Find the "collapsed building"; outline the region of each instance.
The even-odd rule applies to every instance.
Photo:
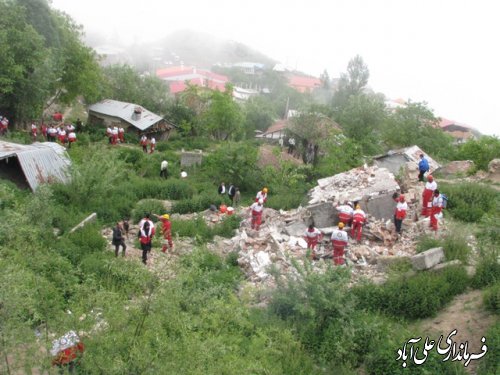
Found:
[[[0,178],[9,180],[13,182],[18,186],[22,188],[29,188],[35,191],[41,183],[60,182],[68,182],[69,178],[67,171],[71,163],[64,147],[56,143],[52,142],[34,143],[30,145],[23,145],[4,141],[0,141]]]
[[[414,145],[413,146],[389,151],[382,155],[375,156],[373,159],[374,164],[382,168],[385,168],[395,175],[399,175],[403,173],[413,172],[414,171],[418,172],[418,164],[420,160],[420,155],[423,154],[428,161],[430,170],[429,171],[431,174],[442,166],[433,159],[421,149],[418,146]]]
[[[355,203],[359,202],[363,210],[371,217],[386,220],[392,218],[395,204],[393,198],[393,193],[399,193],[401,189],[393,174],[386,169],[375,166],[364,166],[342,173],[329,177],[318,180],[318,185],[309,192],[310,198],[307,209],[310,215],[305,224],[312,224],[319,228],[325,228],[335,226],[338,222],[338,213],[335,206],[343,203],[347,201]]]

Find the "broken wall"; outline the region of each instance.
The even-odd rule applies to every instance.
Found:
[[[192,152],[182,151],[181,156],[181,167],[189,167],[193,165],[200,165],[202,161],[202,151],[200,150],[198,151]]]

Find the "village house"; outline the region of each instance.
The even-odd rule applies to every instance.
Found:
[[[91,125],[104,126],[102,127],[112,126],[123,127],[127,133],[144,134],[151,134],[160,140],[165,140],[169,138],[170,133],[176,126],[160,116],[136,104],[117,101],[109,99],[105,99],[98,103],[92,105],[88,107],[88,123]]]
[[[187,83],[194,85],[224,92],[226,84],[229,83],[229,77],[211,72],[207,70],[199,69],[193,66],[188,66],[180,65],[182,66],[177,66],[166,68],[157,69],[156,76],[169,84],[169,90],[171,94],[176,94],[184,91],[187,87]]]

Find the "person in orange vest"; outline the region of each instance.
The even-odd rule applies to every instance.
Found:
[[[259,231],[262,220],[263,208],[263,204],[264,202],[262,198],[257,201],[259,202],[255,202],[250,206],[249,210],[251,211],[251,228],[256,230]]]
[[[140,140],[140,144],[144,153],[147,153],[148,139],[146,135],[142,135],[141,139]]]
[[[431,214],[431,210],[433,193],[437,188],[437,184],[432,175],[428,175],[427,177],[427,181],[425,185],[425,188],[422,195],[422,210],[421,215],[426,217],[430,215]]]
[[[351,230],[351,237],[356,239],[358,242],[361,240],[362,232],[362,228],[364,224],[366,221],[366,215],[365,213],[361,208],[359,204],[357,204],[353,213],[352,227]]]
[[[312,259],[315,259],[315,249],[319,241],[321,241],[323,237],[323,233],[318,229],[314,227],[315,226],[311,224],[305,231],[304,235],[304,239],[306,240],[308,249],[311,249],[311,255]]]
[[[346,225],[351,225],[353,217],[353,205],[350,201],[345,201],[343,205],[337,205],[336,208],[339,213],[338,218],[339,216],[339,221],[345,224]]]
[[[393,198],[395,199],[397,203],[394,215],[394,222],[396,230],[397,233],[400,234],[403,220],[405,219],[408,207],[407,203],[405,201],[405,197],[403,194],[398,197]]]
[[[338,228],[335,228],[332,233],[331,239],[333,250],[333,263],[336,265],[343,265],[345,262],[344,256],[345,248],[348,244],[348,234],[343,230],[344,226],[344,222],[338,222]]]
[[[174,247],[172,240],[171,230],[171,226],[170,215],[166,214],[160,216],[155,214],[152,214],[156,217],[162,222],[162,231],[164,240],[162,246],[162,253],[166,253],[169,246],[171,251],[172,251]]]
[[[139,232],[138,234],[141,246],[142,252],[142,261],[145,265],[147,262],[147,254],[151,251],[152,247],[152,238],[155,233],[155,228],[153,223],[150,219],[150,215],[145,213],[145,217],[140,221],[139,226]]]
[[[268,188],[266,187],[265,186],[262,190],[257,193],[256,197],[255,202],[258,202],[261,198],[263,201],[263,203],[266,203],[267,199]]]
[[[430,216],[430,226],[432,230],[437,231],[438,229],[438,221],[442,216],[443,202],[443,198],[439,191],[439,190],[436,189],[433,196]]]

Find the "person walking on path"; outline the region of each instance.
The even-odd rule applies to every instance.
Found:
[[[433,192],[438,188],[437,184],[432,175],[428,175],[427,177],[427,181],[425,185],[425,188],[422,194],[422,210],[421,215],[427,217],[431,214],[431,212]]]
[[[351,237],[356,239],[358,242],[361,241],[362,232],[362,228],[366,221],[366,214],[361,208],[359,204],[358,204],[355,209],[353,213],[353,216],[351,232]]]
[[[400,197],[394,197],[397,203],[394,215],[394,222],[397,234],[401,234],[402,223],[406,216],[407,210],[408,210],[408,206],[406,202],[405,201],[405,196],[403,195],[398,196]]]
[[[142,252],[142,262],[147,265],[147,254],[151,251],[152,247],[152,238],[155,233],[155,228],[153,223],[150,219],[150,215],[146,214],[144,218],[140,221],[139,226],[140,230],[139,231],[139,238],[141,246]]]
[[[118,130],[118,137],[121,144],[125,143],[124,134],[125,131],[123,127],[119,127]]]
[[[430,226],[433,230],[437,232],[438,228],[438,220],[442,218],[443,200],[443,198],[439,191],[439,190],[436,189],[433,196],[430,217]]]
[[[142,135],[141,139],[140,140],[140,144],[144,153],[147,153],[148,139],[146,135]]]
[[[37,126],[35,122],[34,121],[31,125],[31,131],[33,142],[36,142],[37,138],[37,134],[38,130]]]
[[[160,177],[162,177],[166,179],[168,178],[168,161],[164,160],[161,162],[160,171]]]
[[[130,227],[129,223],[129,219],[125,218],[123,220],[123,228],[127,239],[128,239]]]
[[[256,197],[255,202],[258,202],[261,198],[263,201],[263,203],[266,203],[267,201],[268,188],[266,187],[265,186],[262,190],[257,193]]]
[[[428,161],[425,157],[424,154],[420,154],[420,160],[418,164],[419,171],[418,180],[422,182],[424,181],[424,175],[430,170]]]
[[[153,154],[155,150],[156,144],[156,140],[153,136],[150,141],[150,154]]]
[[[112,243],[115,247],[115,255],[117,258],[119,251],[119,247],[122,246],[122,256],[125,257],[126,246],[125,241],[123,235],[123,230],[122,225],[118,221],[113,229],[113,234]]]
[[[333,249],[333,263],[336,265],[343,265],[345,262],[344,256],[345,248],[348,244],[348,234],[344,230],[344,223],[339,221],[338,227],[334,229],[331,236],[331,240]]]
[[[262,199],[259,199],[259,201],[252,204],[249,209],[251,212],[251,228],[257,231],[259,231],[262,220],[263,208],[263,203],[264,203]]]
[[[172,240],[171,227],[170,215],[166,214],[160,216],[155,214],[152,214],[156,217],[162,222],[162,232],[164,240],[163,239],[162,248],[162,253],[166,253],[168,248],[168,246],[172,252],[174,247]]]

